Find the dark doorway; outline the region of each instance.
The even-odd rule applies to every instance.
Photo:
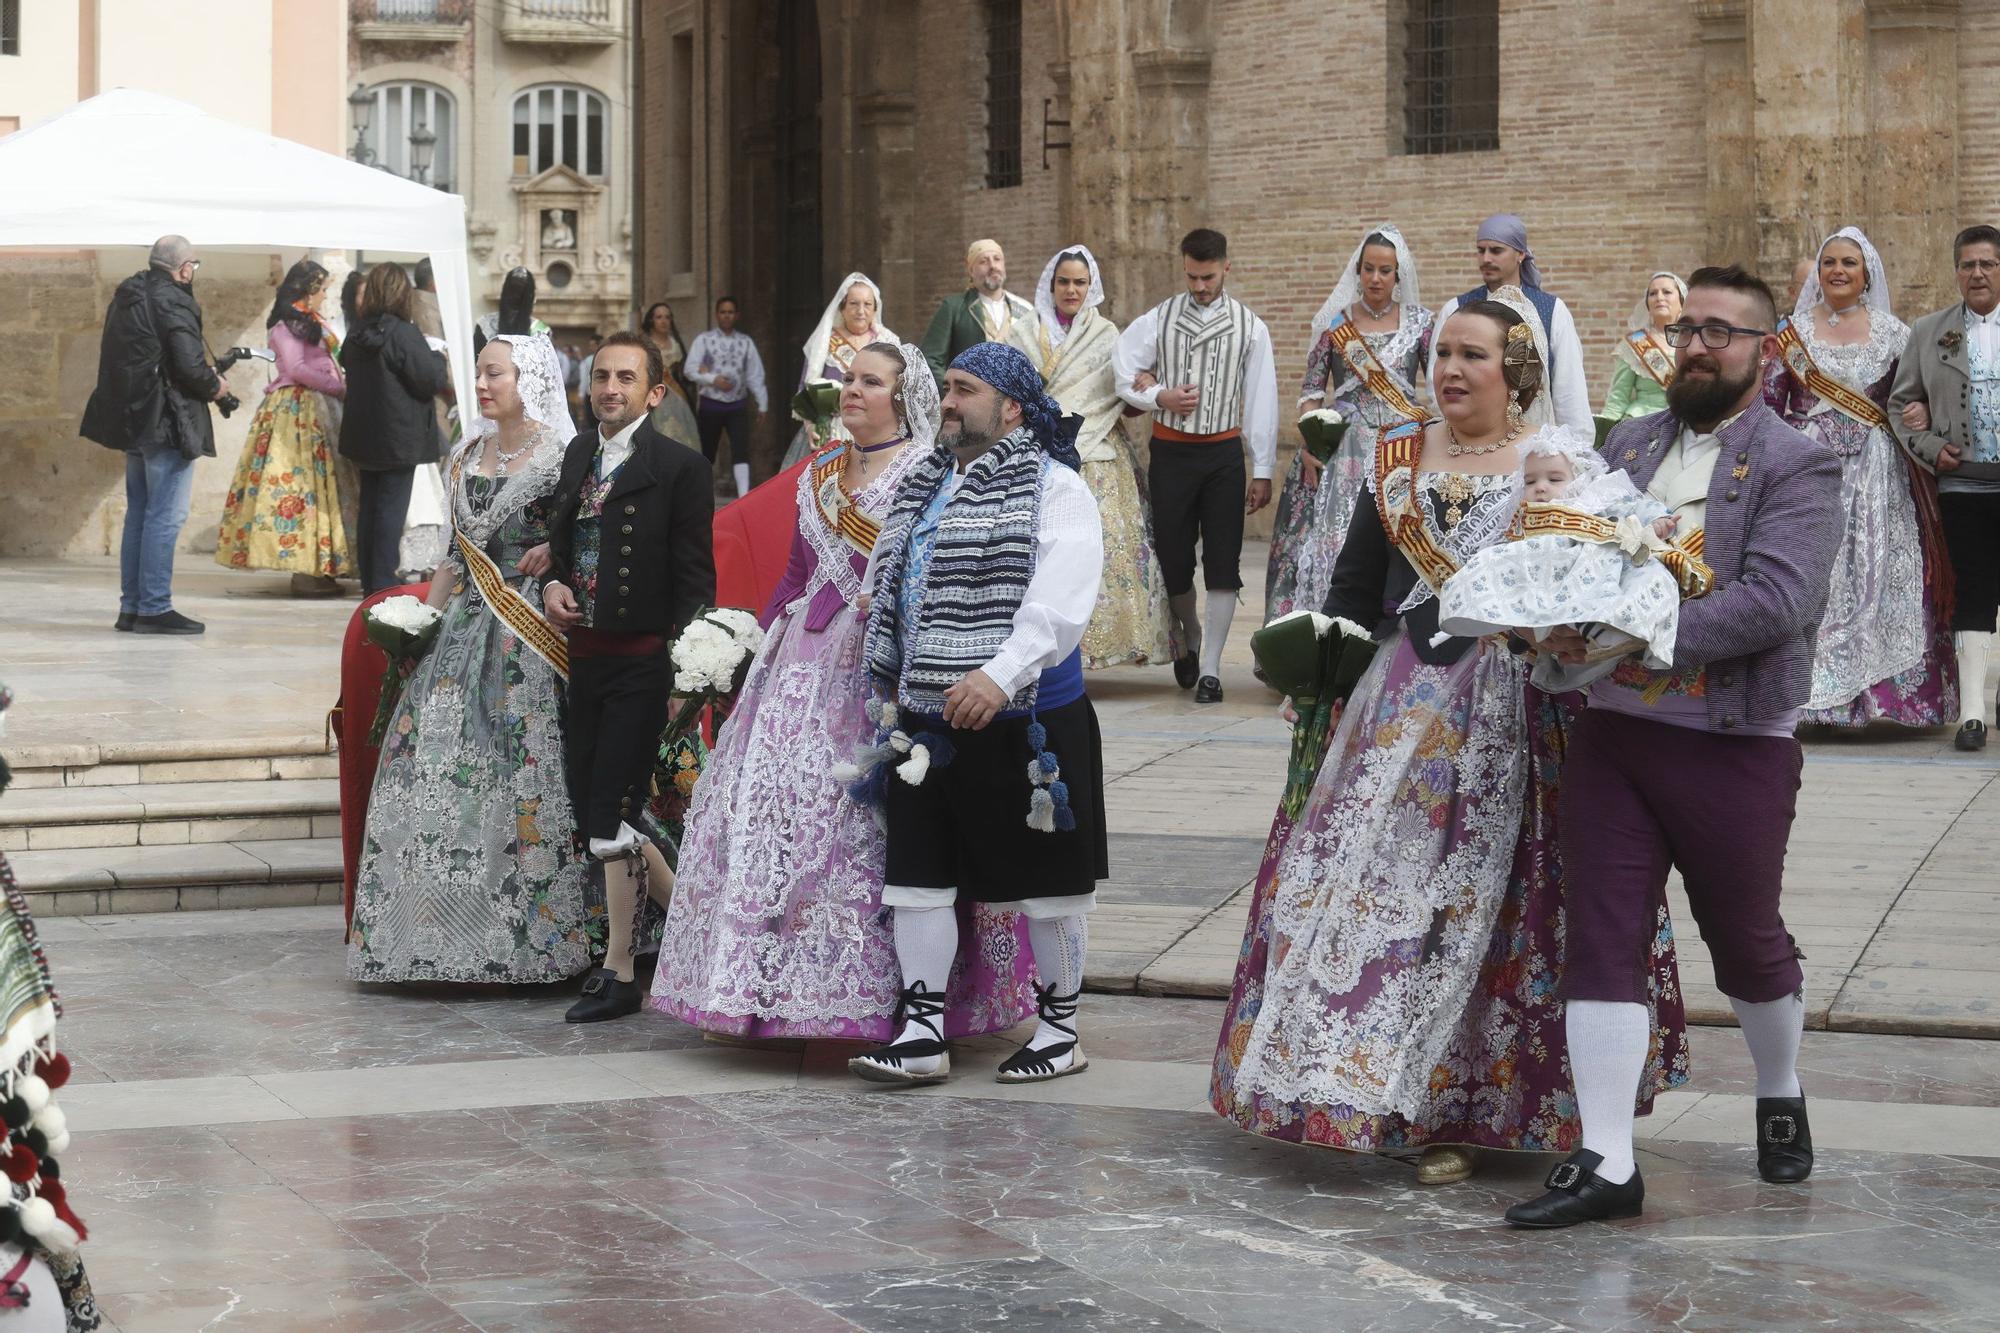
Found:
[[[803,369],[801,345],[812,332],[827,299],[821,252],[821,59],[817,4],[808,2],[780,6],[778,84],[774,141],[778,205],[777,326],[781,351],[771,381],[774,414],[780,421]]]

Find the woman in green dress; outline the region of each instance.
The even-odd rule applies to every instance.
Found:
[[[430,601],[444,612],[435,641],[408,681],[387,730],[368,809],[349,940],[348,973],[355,980],[539,983],[569,979],[591,966],[587,865],[577,854],[564,757],[558,639],[541,618],[539,580],[548,568],[546,504],[556,487],[571,428],[557,355],[547,336],[500,333],[480,351],[476,375],[479,414],[451,463],[448,487],[454,535],[452,551],[433,579]]]
[[[1666,411],[1666,390],[1672,379],[1676,355],[1666,342],[1664,328],[1680,317],[1686,294],[1686,282],[1670,271],[1659,271],[1650,275],[1645,292],[1628,317],[1626,331],[1617,348],[1611,388],[1599,417],[1616,421]]]

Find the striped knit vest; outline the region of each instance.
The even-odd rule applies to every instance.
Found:
[[[1163,386],[1194,384],[1200,388],[1200,400],[1194,413],[1157,412],[1155,420],[1172,429],[1191,434],[1212,435],[1240,430],[1243,409],[1245,369],[1251,347],[1253,315],[1225,292],[1205,314],[1185,292],[1166,301],[1158,309],[1155,373]]]

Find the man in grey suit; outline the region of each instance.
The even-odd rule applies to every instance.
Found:
[[[1955,581],[1953,622],[1959,671],[1961,725],[1953,743],[1961,752],[1984,749],[1988,722],[1985,686],[2000,600],[2000,228],[1978,224],[1962,231],[1954,241],[1955,271],[1962,301],[1915,322],[1888,402],[1892,427],[1905,447],[1936,475],[1942,526]]]
[[[1560,987],[1583,1146],[1551,1172],[1544,1195],[1507,1210],[1512,1225],[1542,1229],[1638,1215],[1645,1195],[1632,1142],[1637,1087],[1648,1054],[1647,963],[1668,872],[1677,866],[1714,965],[1717,988],[1729,997],[1756,1067],[1755,1129],[1759,1175],[1769,1183],[1797,1183],[1813,1170],[1812,1144],[1796,1068],[1805,1010],[1800,957],[1779,910],[1783,869],[1803,764],[1793,731],[1810,693],[1815,640],[1844,526],[1839,459],[1785,423],[1762,401],[1763,370],[1777,353],[1775,304],[1768,286],[1739,267],[1701,268],[1691,276],[1683,316],[1665,332],[1678,357],[1667,410],[1614,427],[1603,448],[1609,463],[1674,510],[1682,541],[1698,533],[1715,586],[1682,605],[1672,668],[1654,673],[1629,660],[1590,689],[1589,706],[1572,732],[1562,774],[1559,831],[1566,882],[1566,940]],[[1541,644],[1566,661],[1582,661],[1586,642],[1575,630],[1559,630]]]

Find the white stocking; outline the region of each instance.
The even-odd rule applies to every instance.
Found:
[[[1571,999],[1566,1005],[1566,1040],[1582,1128],[1582,1147],[1604,1158],[1595,1173],[1608,1183],[1620,1184],[1630,1180],[1635,1171],[1633,1135],[1638,1089],[1649,1047],[1650,1023],[1646,1007],[1638,1003]]]
[[[1236,590],[1218,589],[1208,591],[1204,609],[1204,622],[1200,653],[1200,672],[1202,676],[1219,678],[1222,655],[1236,608],[1238,597]]]
[[[1795,1098],[1801,1095],[1797,1074],[1797,1061],[1802,1039],[1805,1008],[1802,994],[1792,994],[1769,1002],[1752,1003],[1730,997],[1730,1001],[1755,1064],[1757,1076],[1757,1097],[1762,1098]]]
[[[1985,687],[1993,633],[1961,630],[1956,636],[1957,656],[1960,684],[1960,721],[1987,721]]]
[[[1029,918],[1028,925],[1037,973],[1058,998],[1079,994],[1082,986],[1088,933],[1088,917],[1083,912],[1045,919]],[[1028,1049],[1036,1050],[1074,1040],[1073,1035],[1053,1026],[1044,1018],[1028,1045]],[[1059,1067],[1069,1059],[1065,1056],[1056,1060]],[[1068,1025],[1078,1026],[1072,1018]]]
[[[1177,629],[1182,655],[1199,653],[1202,642],[1201,628],[1197,615],[1196,594],[1192,590],[1169,598],[1170,613]]]
[[[956,907],[946,905],[929,907],[895,906],[892,910],[892,934],[905,990],[920,982],[933,996],[945,993],[960,939]],[[943,1060],[942,1056],[900,1057],[901,1067],[916,1075],[935,1072]],[[937,1036],[927,1026],[907,1020],[891,1044],[933,1039]]]

